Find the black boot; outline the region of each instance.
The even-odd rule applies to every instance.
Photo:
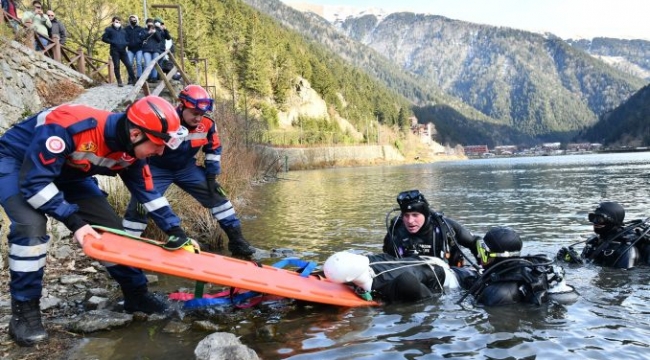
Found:
[[[32,346],[37,343],[48,340],[48,336],[42,323],[40,309],[40,299],[36,299],[27,301],[18,301],[12,298],[11,302],[12,312],[12,316],[9,325],[9,334],[19,346]]]
[[[233,256],[250,257],[255,253],[255,249],[245,240],[242,234],[241,227],[237,226],[238,227],[223,227],[223,229],[229,239],[228,244],[228,250],[231,252]]]
[[[146,284],[145,286],[127,290],[123,289],[122,290],[124,297],[124,309],[127,313],[142,312],[147,314],[158,313],[163,314],[168,306],[166,302],[158,297],[154,294],[148,291]]]

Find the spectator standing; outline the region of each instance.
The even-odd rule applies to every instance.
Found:
[[[172,39],[161,18],[155,18],[154,23],[156,30],[160,32],[161,40],[159,51],[159,53],[163,53],[164,52],[168,49],[167,44],[167,43],[172,41]]]
[[[121,18],[115,15],[112,19],[112,25],[106,28],[102,37],[103,42],[110,44],[110,53],[114,66],[114,72],[119,87],[123,86],[119,67],[120,61],[126,66],[128,74],[128,84],[131,85],[135,84],[135,74],[132,67],[126,50],[127,44],[127,38],[126,31],[121,26]]]
[[[15,19],[18,19],[18,17],[16,9],[17,9],[16,4],[14,0],[1,0],[1,3],[2,9]],[[14,32],[18,30],[19,25],[17,21],[13,19],[9,19],[9,24],[14,28]]]
[[[17,18],[16,5],[14,1],[15,0],[1,0],[1,3],[2,9],[8,13],[15,18]]]
[[[63,23],[59,22],[55,15],[55,13],[51,10],[47,10],[47,16],[51,22],[51,26],[48,30],[49,36],[52,40],[53,39],[58,36],[60,45],[65,45],[67,37],[67,32],[65,27]]]
[[[48,17],[44,15],[41,2],[37,0],[32,1],[33,11],[26,11],[23,15],[22,20],[24,24],[27,19],[31,18],[32,22],[32,26],[35,31],[38,35],[38,41],[35,41],[35,46],[36,50],[44,50],[47,45],[49,41],[47,39],[49,35],[48,30],[52,26],[51,22]]]
[[[146,32],[139,24],[139,18],[135,15],[131,15],[129,18],[129,23],[125,29],[127,36],[127,51],[130,63],[135,65],[135,70],[138,79],[142,75],[144,59],[142,47],[144,38],[146,37]]]
[[[148,67],[154,58],[155,59],[160,53],[160,43],[162,42],[162,38],[160,32],[156,30],[153,19],[149,18],[146,21],[145,38],[143,41],[143,46],[142,48],[145,61],[145,67]],[[151,72],[147,82],[156,82],[158,75],[157,71],[154,66]]]

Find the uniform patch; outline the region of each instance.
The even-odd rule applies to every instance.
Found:
[[[126,153],[123,153],[122,157],[121,155],[121,160],[127,162],[131,162],[135,160],[135,158]]]
[[[61,138],[57,136],[50,136],[46,141],[45,143],[46,149],[50,152],[54,154],[62,153],[65,149],[65,143],[62,138]]]
[[[205,132],[205,125],[202,123],[200,123],[196,128],[195,132]]]
[[[92,142],[87,142],[80,145],[79,147],[79,151],[86,152],[96,152],[97,150],[97,146],[94,142],[90,141]]]

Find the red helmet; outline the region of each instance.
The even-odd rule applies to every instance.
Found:
[[[179,116],[173,105],[161,97],[150,95],[137,100],[129,107],[126,114],[129,121],[143,131],[147,136],[150,141],[157,145],[166,145],[172,149],[176,149],[187,135],[188,131],[185,127],[181,126]]]
[[[212,111],[213,109],[214,100],[210,96],[206,90],[202,87],[198,85],[187,85],[179,94],[179,99],[185,108],[195,108],[202,111]]]

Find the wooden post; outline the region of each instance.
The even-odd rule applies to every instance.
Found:
[[[111,57],[109,55],[108,60],[108,83],[113,83],[114,81],[114,65]]]
[[[53,57],[55,61],[60,62],[61,62],[61,45],[59,41],[60,40],[58,35],[55,35],[53,38],[54,43],[55,43],[53,50]]]
[[[83,73],[81,74],[86,74],[85,59],[85,55],[82,48],[79,48],[78,51],[78,63],[77,61],[78,72]]]

